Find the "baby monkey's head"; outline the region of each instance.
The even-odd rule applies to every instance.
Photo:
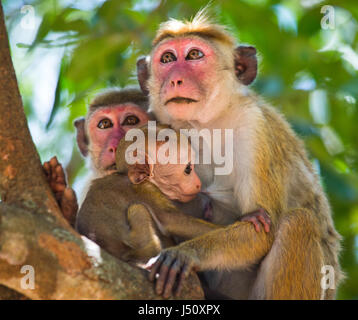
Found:
[[[129,178],[132,183],[137,184],[147,180],[155,185],[171,200],[177,200],[181,202],[187,202],[193,199],[200,192],[201,186],[201,182],[194,170],[194,165],[195,153],[187,137],[172,129],[167,126],[161,125],[152,126],[146,125],[143,127],[129,130],[129,136],[137,138],[134,142],[121,139],[116,152],[116,164],[118,172],[127,173]]]

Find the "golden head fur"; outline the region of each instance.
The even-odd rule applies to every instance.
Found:
[[[165,22],[161,24],[153,41],[153,45],[155,46],[165,39],[175,37],[182,36],[184,37],[192,35],[199,35],[205,38],[213,39],[225,44],[232,48],[234,47],[236,43],[235,39],[228,30],[225,26],[217,24],[213,22],[212,18],[210,18],[206,7],[197,13],[192,20],[178,20],[172,18]]]

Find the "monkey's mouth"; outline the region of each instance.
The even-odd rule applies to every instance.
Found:
[[[114,163],[110,165],[105,168],[106,171],[115,171],[116,169],[116,164]]]
[[[171,102],[179,104],[184,104],[182,103],[188,104],[197,102],[199,101],[190,98],[182,97],[176,97],[172,98],[166,101],[165,104],[166,105]]]

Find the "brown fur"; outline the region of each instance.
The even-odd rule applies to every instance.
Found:
[[[90,102],[89,107],[90,112],[95,109],[100,107],[107,106],[124,104],[129,103],[134,104],[140,106],[144,110],[148,110],[148,97],[143,94],[140,89],[132,88],[128,88],[124,89],[113,89],[105,90],[97,95],[96,95],[94,99]]]

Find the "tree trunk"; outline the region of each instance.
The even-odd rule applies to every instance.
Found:
[[[0,2],[0,167],[0,298],[15,299],[27,297],[31,299],[161,299],[154,292],[152,283],[147,280],[147,271],[129,265],[114,258],[89,240],[81,236],[72,229],[62,215],[45,177],[40,160],[29,131],[11,59],[2,6]],[[192,274],[182,291],[181,299],[200,299],[204,297],[197,275]],[[30,273],[29,268],[34,272],[34,289],[30,286],[26,279]]]

